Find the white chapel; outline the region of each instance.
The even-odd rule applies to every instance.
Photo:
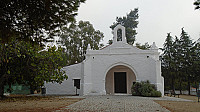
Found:
[[[45,83],[46,90],[46,94],[69,94],[90,95],[105,95],[126,94],[131,94],[131,86],[136,82],[144,81],[149,80],[153,84],[155,84],[158,90],[164,95],[164,79],[161,75],[161,63],[159,57],[158,47],[157,47],[154,42],[149,50],[142,50],[134,46],[128,44],[126,40],[125,33],[125,28],[121,25],[117,25],[113,31],[113,35],[114,35],[112,44],[100,50],[92,50],[88,47],[86,55],[86,59],[81,63],[68,66],[62,68],[66,73],[68,75],[68,79],[61,84],[55,83]],[[118,30],[121,30],[121,38],[118,37]]]

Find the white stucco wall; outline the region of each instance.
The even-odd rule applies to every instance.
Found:
[[[149,80],[152,83],[156,85],[158,90],[164,95],[164,80],[162,76],[161,78],[161,64],[159,60],[159,54],[158,49],[155,44],[154,42],[150,50],[142,50],[137,48],[137,47],[127,44],[125,34],[125,30],[123,26],[118,25],[114,30],[114,33],[113,44],[110,45],[100,50],[91,50],[89,46],[88,48],[86,58],[82,63],[65,67],[63,68],[68,76],[68,80],[66,80],[61,84],[54,83],[49,83],[45,85],[47,89],[47,94],[75,94],[75,88],[73,85],[73,78],[81,78],[81,89],[78,93],[81,95],[106,95],[106,86],[105,88],[106,80],[106,75],[109,70],[116,66],[121,65],[128,67],[129,69],[133,71],[136,78],[136,82]],[[117,41],[117,36],[116,32],[118,29],[122,29],[122,41]]]
[[[67,66],[62,68],[66,73],[66,74],[68,77],[68,79],[63,81],[61,84],[55,83],[49,83],[45,84],[46,90],[46,94],[68,94],[72,95],[76,94],[76,88],[75,90],[73,79],[81,79],[81,69],[82,69],[81,67],[82,63],[78,63],[80,64],[76,64],[69,66]],[[81,91],[83,90],[79,89],[81,90],[78,89],[78,94],[81,94]]]
[[[157,57],[159,56],[159,53],[152,50],[141,50],[134,47],[125,43],[117,43],[118,45],[113,44],[105,49],[98,51],[96,51],[92,50],[87,52],[84,70],[85,78],[84,94],[87,95],[96,93],[97,94],[105,94],[105,78],[107,73],[110,68],[119,65],[124,65],[130,67],[134,72],[136,76],[136,80],[139,81],[143,81],[148,80],[152,83],[160,85],[160,83],[162,83],[161,79],[160,62]],[[158,89],[162,92],[161,87],[159,85]]]
[[[83,86],[84,90],[83,93],[84,95],[97,94],[105,95],[106,94],[105,85],[105,81],[107,72],[113,67],[119,65],[123,65],[128,67],[133,71],[136,76],[136,81],[144,81],[148,80],[152,83],[156,85],[158,90],[164,95],[164,87],[163,89],[164,83],[163,79],[161,76],[161,67],[159,59],[159,54],[158,49],[155,44],[154,42],[150,49],[151,50],[142,50],[130,45],[126,42],[125,32],[125,28],[123,26],[119,25],[114,28],[113,34],[114,34],[113,40],[113,44],[104,48],[105,49],[95,51],[95,50],[88,49],[86,56],[86,59],[84,63],[84,82]],[[118,30],[121,29],[122,31],[122,41],[118,41],[117,38],[117,30]]]

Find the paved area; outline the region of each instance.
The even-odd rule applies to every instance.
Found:
[[[56,110],[58,111],[65,112],[168,112],[170,111],[162,107],[158,104],[153,101],[154,100],[162,100],[181,101],[191,101],[189,100],[185,100],[180,98],[168,97],[156,98],[146,97],[130,96],[126,96],[120,95],[122,96],[86,96],[86,99],[83,100],[68,106],[60,110]]]

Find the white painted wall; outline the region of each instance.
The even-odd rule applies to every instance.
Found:
[[[63,81],[61,84],[55,83],[49,83],[45,84],[46,90],[46,94],[68,94],[72,95],[76,94],[75,91],[76,93],[76,88],[75,90],[73,79],[81,79],[81,67],[82,63],[78,63],[80,64],[76,64],[69,66],[67,66],[62,68],[66,73],[66,74],[68,77],[68,79]],[[78,94],[82,94],[81,93],[82,90],[79,90],[78,88]]]
[[[108,46],[103,49],[99,50],[92,50],[88,48],[86,56],[86,60],[81,64],[72,65],[67,67],[62,68],[66,71],[66,72],[69,78],[61,84],[57,84],[57,83],[54,84],[50,83],[46,84],[47,92],[47,94],[75,94],[75,88],[73,85],[73,78],[81,78],[81,90],[79,91],[80,95],[104,95],[106,94],[105,85],[105,81],[107,72],[113,67],[120,65],[126,66],[132,70],[136,76],[136,81],[144,81],[149,80],[151,83],[156,84],[158,90],[161,91],[162,95],[164,95],[164,80],[162,76],[161,78],[161,65],[159,59],[159,54],[158,49],[154,42],[150,50],[142,50],[128,44],[127,43],[124,35],[124,31],[122,31],[123,33],[122,41],[117,41],[116,33],[115,33],[114,34],[114,40],[112,45]],[[119,29],[125,30],[123,26],[118,25],[114,30],[114,32],[116,32]]]
[[[163,94],[164,92],[164,87],[163,89],[164,83],[163,79],[161,76],[161,65],[159,59],[159,54],[158,49],[154,42],[150,50],[141,50],[135,47],[128,44],[124,41],[123,41],[125,37],[122,37],[122,41],[117,41],[116,35],[116,31],[119,29],[125,30],[121,26],[117,26],[114,30],[114,38],[113,44],[101,50],[93,50],[89,49],[87,52],[86,56],[86,60],[84,63],[84,71],[85,77],[84,82],[85,80],[83,94],[86,95],[96,94],[99,95],[99,94],[104,95],[106,94],[105,89],[105,78],[108,71],[113,67],[119,65],[123,65],[128,67],[134,71],[136,78],[137,81],[144,81],[149,80],[151,83],[156,84],[158,90]]]
[[[143,51],[142,49],[139,53],[134,47],[130,46],[129,48],[123,49],[119,49],[115,48],[106,50],[96,51],[89,51],[86,56],[86,59],[84,69],[86,77],[90,77],[84,80],[84,82],[92,86],[90,86],[84,90],[84,94],[87,95],[91,93],[104,94],[105,88],[105,79],[107,72],[109,69],[107,68],[113,67],[118,65],[122,65],[129,66],[133,70],[136,75],[136,80],[141,81],[149,80],[150,82],[155,84],[162,85],[160,66],[160,61],[155,59],[154,60],[154,55],[158,55],[158,53],[151,53],[151,50]],[[162,92],[160,85],[158,89]],[[111,46],[108,47],[112,47],[112,44]],[[149,58],[146,57],[149,56]]]

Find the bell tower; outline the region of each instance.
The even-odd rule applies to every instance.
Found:
[[[125,33],[125,27],[120,24],[119,24],[114,28],[113,32],[112,30],[114,36],[113,39],[113,43],[121,42],[126,43],[127,43]]]

